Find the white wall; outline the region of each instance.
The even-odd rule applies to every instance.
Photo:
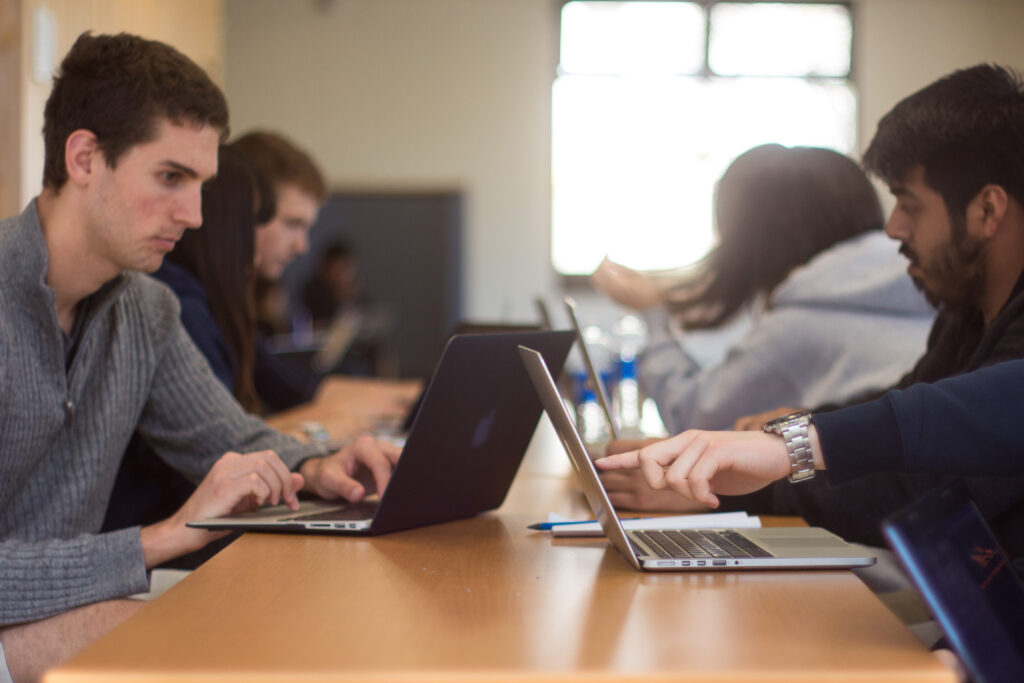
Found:
[[[466,192],[466,313],[474,318],[533,317],[530,299],[539,292],[554,296],[559,285],[549,266],[550,196],[550,92],[556,58],[558,0],[226,0],[226,84],[236,132],[258,125],[281,130],[315,153],[335,187],[460,188]],[[1024,0],[858,0],[855,66],[861,100],[861,147],[865,146],[879,117],[899,99],[953,69],[984,61],[997,61],[1024,68]]]

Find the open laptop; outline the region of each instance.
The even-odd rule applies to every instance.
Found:
[[[952,484],[932,491],[883,522],[883,533],[909,576],[930,608],[950,645],[959,655],[975,681],[982,683],[1020,681],[1024,676],[1024,587],[976,506],[970,499],[961,479]]]
[[[204,520],[188,525],[206,529],[347,534],[379,534],[467,517],[501,506],[543,411],[517,355],[517,345],[530,344],[540,348],[546,361],[556,368],[562,367],[575,338],[573,332],[565,330],[500,334],[457,335],[448,342],[385,491],[374,501],[353,504],[319,501],[303,501],[298,512],[281,505],[264,508],[241,515]]]
[[[595,366],[587,344],[583,330],[578,318],[576,302],[570,297],[565,297],[564,302],[568,316],[577,335],[580,353],[587,373],[587,380],[595,394],[606,419],[610,437],[615,440],[619,439],[618,429],[612,413],[610,400],[605,386]]]
[[[537,296],[534,300],[535,306],[537,310],[539,318],[539,324],[541,329],[554,329],[554,327],[548,306],[546,300],[541,296]]]
[[[514,333],[532,331],[538,331],[542,329],[539,325],[523,323],[488,323],[464,321],[457,324],[448,335],[449,340],[457,335],[468,335]],[[424,383],[424,388],[413,402],[401,420],[397,429],[381,429],[389,436],[404,439],[410,431],[425,397],[430,384],[429,380]],[[436,371],[440,358],[435,365],[434,372]],[[447,339],[444,345],[447,346]]]
[[[606,535],[618,551],[637,569],[650,571],[824,568],[861,567],[875,564],[875,556],[823,529],[812,527],[789,527],[742,529],[628,531],[623,528],[607,495],[568,410],[560,399],[543,355],[522,345],[519,351],[534,387],[576,471],[588,502]]]

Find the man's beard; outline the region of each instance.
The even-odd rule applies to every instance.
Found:
[[[964,306],[977,307],[980,303],[985,281],[986,270],[982,257],[984,244],[982,240],[964,236],[959,239],[954,238],[949,245],[938,252],[932,263],[925,265],[921,263],[916,253],[905,244],[901,246],[900,253],[923,272],[920,276],[911,276],[912,281],[933,307],[959,307]]]

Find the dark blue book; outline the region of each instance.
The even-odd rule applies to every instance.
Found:
[[[1016,682],[1024,680],[1024,588],[1007,556],[998,543],[961,481],[931,492],[886,520],[882,527],[888,542],[931,610],[951,648],[957,652],[975,681],[979,683]]]

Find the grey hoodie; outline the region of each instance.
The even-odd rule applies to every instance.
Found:
[[[812,406],[843,401],[890,386],[906,372],[924,351],[934,312],[906,274],[906,261],[898,255],[897,245],[880,231],[854,237],[830,248],[790,274],[773,292],[767,306],[755,315],[746,335],[730,347],[721,363],[701,368],[685,350],[685,341],[671,331],[666,309],[655,309],[645,313],[651,341],[639,358],[638,376],[642,390],[654,399],[668,431],[674,434],[691,428],[708,429],[730,428],[736,418],[784,406]]]

